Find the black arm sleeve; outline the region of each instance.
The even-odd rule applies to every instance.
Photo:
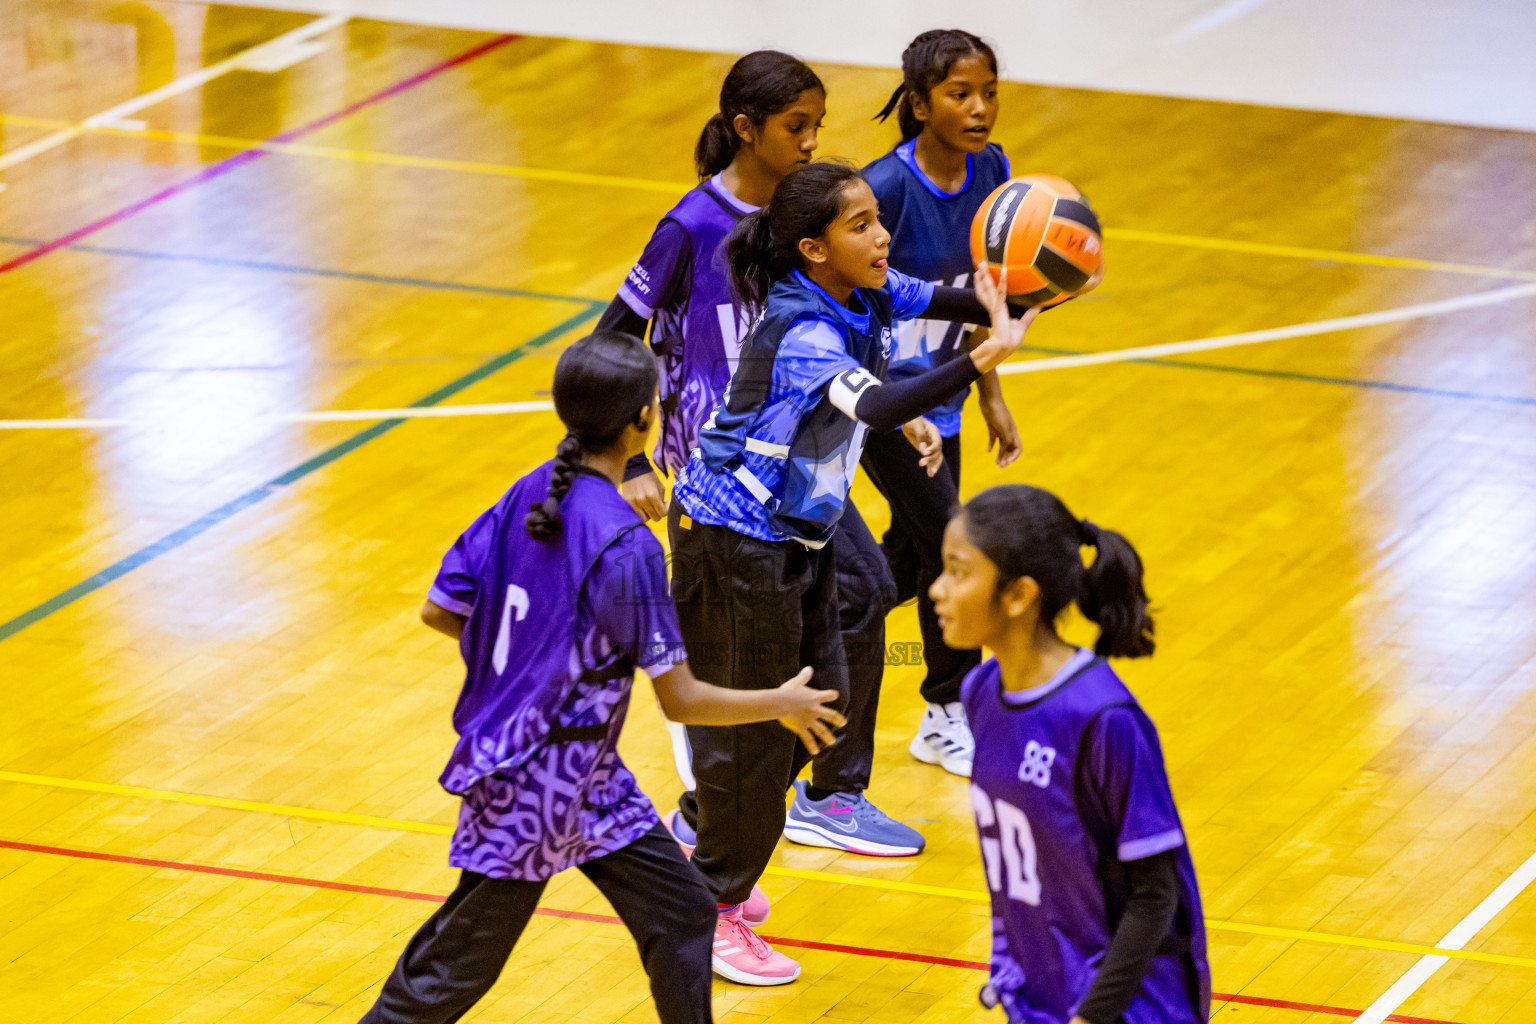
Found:
[[[600,319],[596,329],[618,331],[644,340],[649,322],[633,310],[622,297],[616,296]],[[647,456],[642,452],[630,458],[626,463],[623,481],[627,481],[655,472]]]
[[[990,314],[977,298],[973,289],[942,286],[935,286],[930,302],[922,314],[922,318],[988,326],[991,322]],[[1010,315],[1017,318],[1029,308],[1010,302],[1009,307]]]
[[[627,482],[655,471],[647,456],[642,451],[626,461],[623,482]]]
[[[973,361],[969,356],[961,356],[934,370],[900,381],[869,387],[859,396],[855,405],[855,417],[875,431],[890,431],[936,407],[980,378]]]
[[[597,324],[597,330],[610,330],[625,333],[641,339],[645,338],[648,325],[648,321],[629,307],[622,297],[616,296],[605,311]]]
[[[1094,981],[1076,1014],[1092,1024],[1115,1024],[1126,1011],[1172,924],[1180,899],[1176,855],[1173,850],[1126,864],[1129,886],[1127,905]]]

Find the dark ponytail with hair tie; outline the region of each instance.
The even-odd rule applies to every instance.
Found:
[[[653,403],[659,376],[654,356],[641,339],[615,331],[598,331],[572,344],[561,355],[555,370],[552,394],[555,409],[568,431],[557,447],[547,498],[534,504],[523,521],[529,536],[540,541],[551,541],[560,529],[562,518],[561,504],[573,485],[584,453],[606,451],[619,441],[628,425],[639,424],[642,413]]]
[[[1079,539],[1082,545],[1090,547],[1098,547],[1101,533],[1101,529],[1086,518],[1078,522]]]
[[[906,94],[907,89],[906,82],[897,86],[884,106],[874,118],[877,121],[882,123],[888,119],[892,112],[896,110]],[[900,117],[897,122],[900,123]]]
[[[933,89],[946,79],[957,61],[977,55],[986,60],[994,74],[998,74],[998,63],[993,49],[977,35],[961,30],[928,30],[915,37],[902,54],[903,81],[875,119],[884,122],[895,111],[904,143],[922,134],[924,124],[915,115],[912,102],[914,96],[927,98]]]
[[[753,125],[761,126],[768,116],[779,113],[797,101],[801,94],[810,89],[826,90],[823,83],[809,66],[791,55],[773,50],[759,50],[737,60],[728,73],[721,87],[718,112],[710,117],[697,142],[694,155],[697,173],[701,179],[712,177],[730,165],[742,144],[734,123],[737,115],[745,115]]]
[[[1054,494],[1025,485],[1004,485],[982,491],[961,510],[970,542],[997,566],[999,593],[1015,580],[1029,576],[1040,588],[1040,621],[1053,625],[1066,606],[1075,601],[1085,617],[1101,626],[1095,650],[1100,656],[1139,657],[1151,655],[1155,648],[1154,627],[1143,582],[1143,562],[1128,540],[1116,532],[1076,518]],[[1098,549],[1094,561],[1085,568],[1080,550],[1085,546]]]
[[[798,246],[801,239],[820,237],[842,210],[844,189],[860,179],[860,172],[853,165],[833,160],[811,162],[792,171],[779,182],[768,205],[743,218],[728,237],[725,247],[733,299],[750,320],[761,310],[774,283],[802,266],[803,258]]]

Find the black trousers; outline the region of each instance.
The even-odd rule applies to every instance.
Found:
[[[959,650],[945,646],[928,589],[942,572],[942,537],[950,515],[959,504],[961,457],[959,435],[943,439],[943,465],[933,477],[928,477],[917,452],[900,431],[869,433],[860,464],[890,505],[892,524],[881,543],[890,562],[901,602],[916,596],[926,671],[920,692],[929,703],[944,704],[959,700],[960,688],[966,674],[980,663],[980,652]]]
[[[635,938],[662,1024],[708,1024],[713,1020],[711,1001],[711,947],[718,914],[713,895],[663,827],[659,826],[625,848],[578,866],[608,900]],[[465,870],[456,889],[409,941],[377,1000],[359,1024],[451,1024],[461,1019],[493,985],[537,906],[546,882],[498,879]]]
[[[838,587],[838,625],[842,636],[850,699],[844,712],[847,722],[836,743],[822,751],[811,760],[812,785],[834,792],[861,793],[869,787],[874,756],[874,741],[880,688],[886,660],[885,616],[898,603],[896,585],[886,555],[851,501],[846,507],[837,532],[829,543]],[[679,545],[679,515],[669,514],[669,540],[674,553]]]
[[[673,597],[693,673],[704,681],[735,689],[775,688],[807,664],[815,668],[814,685],[840,693],[834,706],[845,713],[849,707],[849,680],[842,640],[833,544],[814,551],[794,541],[772,542],[752,538],[725,527],[684,521],[680,508],[674,502],[669,523],[673,539]],[[784,828],[786,790],[811,758],[796,735],[774,721],[736,726],[689,726],[697,790],[682,795],[679,808],[698,834],[693,860],[721,904],[743,903],[766,867]]]
[[[811,780],[814,787],[836,792],[861,793],[869,786],[875,750],[875,731],[880,690],[886,660],[885,617],[896,604],[896,584],[884,553],[854,505],[849,502],[831,542],[833,569],[837,579],[838,619],[848,678],[849,704],[844,713],[848,721],[835,744],[822,750],[811,762]]]

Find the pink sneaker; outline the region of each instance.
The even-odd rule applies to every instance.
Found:
[[[721,913],[718,919],[712,953],[713,972],[736,983],[758,986],[773,986],[792,982],[800,976],[800,965],[772,948],[753,931],[744,920],[743,905]]]
[[[768,920],[771,912],[771,905],[769,899],[759,886],[754,885],[748,898],[741,906],[743,920],[750,926],[755,927],[760,926]]]
[[[751,926],[760,926],[768,920],[771,912],[771,902],[759,886],[755,884],[749,896],[741,906],[745,922]],[[692,842],[696,837],[676,808],[663,817],[664,826],[678,843],[685,856],[691,857],[695,848]]]

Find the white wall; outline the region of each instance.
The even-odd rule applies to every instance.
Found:
[[[260,5],[343,12],[391,20],[732,52],[773,45],[810,59],[894,66],[905,43],[923,28],[958,26],[997,42],[1007,78],[1030,82],[1322,109],[1536,131],[1536,0],[958,0],[395,0],[247,0]]]

